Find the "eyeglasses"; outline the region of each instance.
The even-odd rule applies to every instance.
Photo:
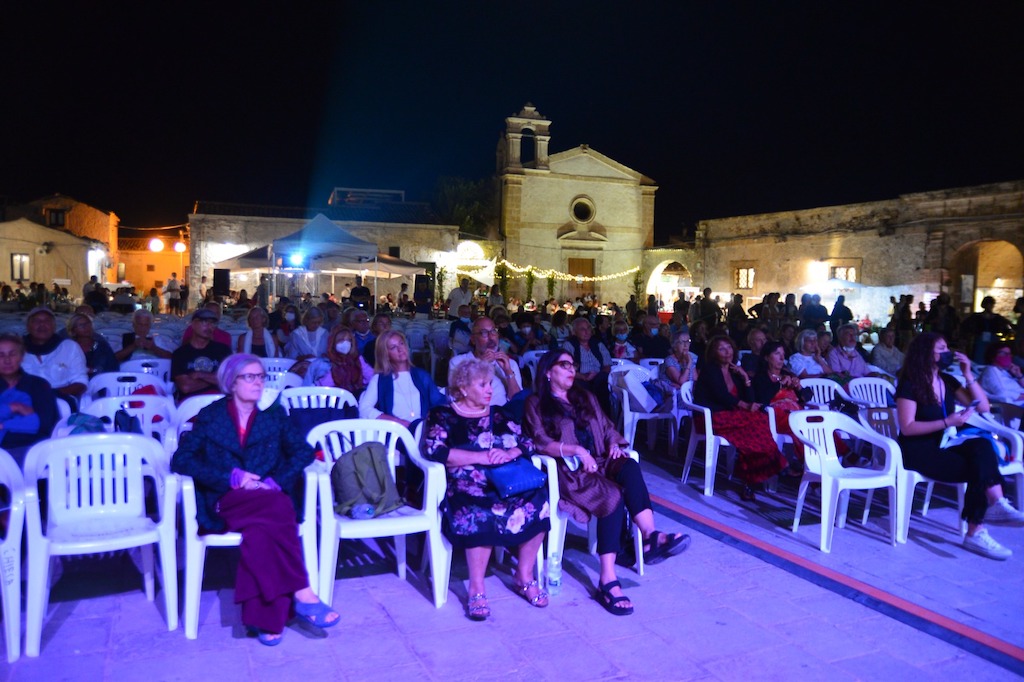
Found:
[[[267,377],[266,373],[243,373],[236,376],[244,382],[250,384],[258,382],[264,382]]]
[[[498,330],[494,328],[488,329],[479,330],[475,333],[480,336],[489,336],[487,335],[496,336],[500,333]]]
[[[577,365],[573,361],[565,360],[561,360],[554,363],[554,364],[562,369],[567,371],[571,369],[574,370],[578,370]]]

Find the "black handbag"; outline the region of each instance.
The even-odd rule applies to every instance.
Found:
[[[533,465],[529,458],[524,455],[504,464],[492,466],[485,469],[485,474],[488,480],[496,489],[501,498],[506,498],[541,488],[547,481],[547,474]]]

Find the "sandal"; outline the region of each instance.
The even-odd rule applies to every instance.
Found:
[[[265,646],[271,647],[279,645],[283,639],[283,633],[272,633],[253,627],[248,627],[248,632],[250,636],[256,636],[261,644]]]
[[[681,553],[689,547],[691,539],[687,534],[679,533],[669,536],[654,529],[644,543],[651,547],[644,553],[644,563],[654,565],[670,557]],[[667,539],[663,543],[658,541],[663,534]]]
[[[756,501],[756,497],[754,489],[748,485],[744,485],[741,490],[739,495],[741,500],[747,502],[752,502]]]
[[[523,584],[513,581],[514,591],[522,597],[531,605],[538,608],[543,608],[549,606],[549,596],[547,592],[540,589],[538,580],[533,580],[527,583]],[[529,590],[534,587],[538,588],[538,592],[532,599],[528,594]]]
[[[334,610],[322,602],[306,603],[295,600],[295,614],[315,627],[325,629],[337,625],[340,620],[340,616],[329,621],[331,614],[338,615]]]
[[[485,621],[491,614],[486,595],[482,593],[471,595],[467,603],[467,617],[472,620],[477,621]]]
[[[621,587],[620,582],[616,580],[606,584],[599,584],[599,588],[594,597],[602,606],[608,612],[614,615],[623,616],[633,614],[633,606],[621,606],[622,602],[630,601],[627,596],[616,596],[612,595],[611,590],[616,587]]]

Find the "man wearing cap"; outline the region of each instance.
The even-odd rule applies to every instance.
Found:
[[[24,337],[25,354],[22,366],[23,371],[47,380],[58,394],[67,398],[73,406],[77,405],[77,398],[85,392],[88,384],[88,371],[85,355],[77,342],[57,336],[55,315],[48,307],[36,307],[27,316],[27,333]]]
[[[213,340],[213,333],[218,319],[216,313],[205,307],[193,312],[190,328],[192,335],[172,355],[171,377],[176,386],[179,401],[195,395],[219,392],[217,373],[220,363],[231,354],[230,346]]]
[[[203,308],[208,311],[213,313],[216,321],[212,333],[212,340],[232,348],[232,339],[229,333],[216,327],[221,317],[221,308],[219,303],[212,301],[204,304]],[[182,345],[186,344],[190,339],[193,333],[191,324],[184,332],[182,338]]]

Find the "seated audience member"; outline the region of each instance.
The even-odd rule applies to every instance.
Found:
[[[522,436],[520,426],[500,407],[495,406],[491,394],[494,363],[471,357],[451,368],[449,383],[453,403],[431,409],[426,421],[424,451],[426,458],[445,464],[448,480],[447,495],[442,510],[444,534],[455,548],[465,548],[469,575],[467,614],[470,619],[480,621],[491,615],[484,582],[492,546],[516,547],[518,559],[515,571],[514,590],[534,607],[547,607],[549,600],[535,575],[537,551],[550,527],[550,512],[546,486],[503,498],[486,477],[484,468],[532,455],[532,443]],[[477,324],[488,318],[477,318]]]
[[[536,452],[557,459],[560,508],[582,524],[587,524],[592,516],[597,517],[597,550],[599,558],[598,602],[612,615],[630,615],[634,605],[623,592],[615,571],[616,557],[621,548],[624,514],[627,509],[644,536],[644,561],[654,565],[687,549],[691,541],[686,534],[666,534],[656,530],[651,501],[639,464],[628,456],[626,442],[599,406],[595,397],[575,381],[576,364],[571,355],[563,350],[554,350],[544,355],[537,366],[536,392],[527,399],[524,429],[532,438]]]
[[[451,323],[449,327],[449,344],[451,351],[454,356],[469,352],[471,348],[472,326],[473,322],[471,316],[472,314],[470,305],[460,305],[457,310],[457,316]]]
[[[551,348],[561,347],[562,344],[571,334],[568,315],[564,310],[557,308],[551,317],[550,327],[547,334],[549,346]]]
[[[500,349],[514,358],[519,357],[521,353],[515,342],[515,333],[512,328],[510,319],[507,314],[500,313],[490,316],[498,330]]]
[[[798,352],[790,356],[788,362],[790,371],[799,378],[818,377],[832,373],[832,368],[826,361],[819,349],[817,332],[812,329],[806,329],[797,336],[796,345]]]
[[[227,332],[217,326],[222,316],[222,310],[220,304],[214,301],[204,303],[203,308],[214,314],[214,325],[212,332],[211,340],[224,345],[230,349],[232,345],[231,335]],[[182,338],[182,346],[189,341],[194,330],[191,325],[185,329]]]
[[[609,354],[612,359],[635,360],[638,356],[637,350],[629,340],[629,328],[627,323],[623,320],[616,320],[612,326],[612,336],[611,340],[607,345]]]
[[[803,443],[795,438],[789,423],[789,414],[804,407],[799,395],[801,387],[799,378],[786,369],[786,358],[783,343],[776,341],[767,341],[761,351],[762,360],[760,364],[761,370],[752,377],[753,401],[761,405],[769,406],[775,413],[777,433],[793,437],[793,447],[797,463],[788,467],[793,475],[802,475],[803,471],[804,454]],[[846,449],[844,445],[839,451],[845,453]],[[836,441],[838,446],[842,441]]]
[[[327,331],[322,327],[323,315],[319,308],[311,307],[305,313],[302,318],[302,324],[293,330],[289,337],[288,344],[285,350],[285,356],[294,359],[298,362],[308,361],[325,355],[327,346]]]
[[[765,481],[780,473],[788,464],[778,447],[771,432],[767,415],[762,410],[763,405],[754,399],[751,380],[742,369],[733,363],[736,351],[734,341],[721,334],[709,342],[706,361],[694,385],[694,402],[711,410],[715,435],[725,438],[734,446],[738,454],[735,472],[742,485],[740,496],[743,501],[755,501],[754,485]],[[807,330],[813,339],[813,331]]]
[[[359,344],[353,333],[353,341],[357,344],[357,349],[368,366],[372,368],[376,357],[376,339],[384,332],[392,329],[391,317],[383,313],[379,313],[374,316],[370,326],[370,334],[363,344]],[[360,317],[366,314],[360,313]]]
[[[857,343],[858,329],[855,324],[848,323],[841,326],[838,333],[838,343],[829,350],[826,360],[832,371],[845,379],[857,378],[867,376],[870,372],[867,363],[858,350]]]
[[[797,331],[797,327],[793,324],[784,322],[780,328],[779,339],[783,344],[787,357],[787,359],[799,351],[796,345]]]
[[[522,379],[519,365],[500,349],[497,330],[493,322],[488,317],[479,317],[473,322],[470,339],[472,351],[452,357],[449,366],[449,374],[463,363],[475,359],[492,365],[490,401],[490,405],[503,406],[522,391]]]
[[[332,330],[328,338],[326,357],[312,360],[305,375],[304,384],[308,386],[322,386],[343,388],[358,398],[373,375],[373,370],[358,352],[356,346],[352,329],[339,325]]]
[[[768,340],[765,332],[758,328],[753,328],[748,331],[746,338],[746,342],[750,352],[745,354],[741,354],[740,361],[740,366],[752,377],[761,371],[762,362],[761,351]]]
[[[20,336],[10,333],[0,333],[0,447],[8,451],[21,466],[28,450],[31,446],[49,437],[58,419],[56,395],[46,380],[23,371],[22,364],[24,357],[24,341]]]
[[[269,316],[261,306],[254,306],[249,309],[247,316],[247,323],[248,329],[245,334],[239,336],[236,346],[236,352],[254,355],[263,358],[274,358],[281,357],[281,352],[273,335],[269,330]]]
[[[671,341],[660,334],[661,323],[656,315],[647,315],[643,320],[642,334],[635,337],[634,345],[642,358],[647,358],[664,359],[671,353]]]
[[[260,359],[250,354],[236,354],[224,362],[217,371],[218,388],[227,395],[199,412],[193,429],[185,433],[171,463],[172,471],[193,477],[196,487],[197,519],[203,532],[241,532],[243,539],[235,582],[235,602],[242,604],[242,623],[266,646],[279,645],[285,625],[293,614],[319,629],[334,626],[340,621],[337,613],[321,602],[309,584],[296,525],[301,516],[303,469],[314,461],[313,449],[299,430],[291,428],[285,409],[277,402],[262,411],[258,406],[266,376]]]
[[[962,427],[975,412],[989,411],[988,398],[973,377],[970,359],[964,354],[950,351],[945,340],[938,334],[927,332],[914,337],[908,348],[906,360],[896,388],[897,413],[900,430],[898,441],[901,448],[905,467],[943,482],[967,482],[962,515],[967,524],[967,535],[962,543],[965,549],[993,559],[1006,560],[1013,554],[988,534],[985,522],[1019,526],[1024,524],[1024,516],[1004,497],[998,457],[994,445],[986,438],[970,438],[951,446],[943,447],[944,436],[950,427]],[[951,366],[957,361],[967,385],[962,388],[957,380],[941,371]],[[955,404],[968,406],[964,411],[956,412]]]
[[[193,313],[189,329],[193,332],[188,341],[183,343],[172,355],[171,377],[175,384],[179,402],[191,396],[219,392],[217,373],[219,366],[232,352],[227,345],[213,340],[213,333],[217,320],[216,314],[204,306]]]
[[[95,333],[92,318],[86,314],[76,313],[69,318],[67,324],[68,338],[77,343],[84,353],[89,377],[106,372],[115,372],[119,370],[119,364],[109,343],[102,336]]]
[[[153,315],[149,310],[141,309],[133,313],[132,322],[133,331],[124,333],[122,337],[122,348],[114,354],[119,363],[132,359],[170,359],[174,348],[173,343],[161,335],[152,333]]]
[[[696,368],[689,351],[691,343],[688,332],[682,332],[675,337],[672,346],[672,353],[658,367],[657,383],[663,394],[663,401],[661,409],[670,409],[674,404],[674,396],[683,384],[696,379]]]
[[[527,312],[522,312],[517,317],[517,326],[518,330],[514,337],[514,341],[520,352],[524,354],[528,351],[539,350],[543,350],[547,348],[548,342],[544,335],[543,328],[535,322],[533,313]]]
[[[608,386],[608,377],[611,366],[611,358],[606,347],[593,336],[593,326],[585,317],[575,318],[572,324],[572,335],[562,344],[562,348],[572,356],[578,367],[574,379],[580,386],[596,396],[603,409],[610,413]]]
[[[446,404],[448,400],[439,391],[429,372],[411,364],[409,351],[404,334],[395,329],[383,333],[377,341],[375,372],[359,400],[359,413],[361,418],[384,419],[397,422],[414,431],[414,422],[424,418],[431,408]]]
[[[998,341],[991,344],[987,347],[985,357],[988,365],[981,373],[980,384],[990,399],[1014,404],[1020,406],[1024,406],[1024,376],[1020,367],[1014,364],[1010,343]]]
[[[879,332],[879,342],[872,350],[870,356],[871,364],[896,377],[902,368],[905,355],[895,346],[896,334],[894,329],[886,327]]]
[[[37,307],[29,313],[26,323],[28,333],[23,339],[25,352],[21,367],[24,371],[47,380],[51,387],[71,404],[73,408],[77,406],[77,400],[86,390],[89,379],[85,355],[78,343],[69,339],[62,339],[56,335],[56,322],[54,314],[49,308]]]

